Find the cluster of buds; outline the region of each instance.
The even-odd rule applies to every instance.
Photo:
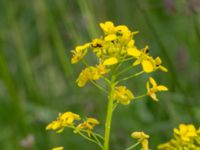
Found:
[[[200,128],[198,129],[196,129],[194,125],[190,124],[186,125],[187,124],[180,124],[178,130],[176,127],[174,130],[174,136],[169,142],[162,144],[158,146],[158,149],[167,150],[186,150],[200,150]]]

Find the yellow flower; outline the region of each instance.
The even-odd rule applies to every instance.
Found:
[[[99,48],[103,47],[104,41],[101,39],[97,38],[93,40],[91,46],[94,48]]]
[[[149,150],[148,145],[148,141],[149,135],[148,135],[143,132],[133,132],[131,135],[131,137],[138,140],[142,145],[142,149],[140,150]]]
[[[93,118],[87,118],[87,120],[82,123],[81,123],[75,128],[74,133],[75,133],[79,132],[83,129],[87,130],[89,135],[90,135],[90,134],[95,126],[99,124],[99,121],[97,119]]]
[[[104,65],[100,64],[95,67],[91,66],[84,69],[80,74],[76,81],[77,82],[79,87],[81,87],[85,86],[85,85],[88,81],[89,80],[98,80],[102,75],[107,73],[108,71],[105,67]]]
[[[165,72],[169,71],[168,70],[168,69],[161,65],[162,63],[162,59],[161,61],[160,57],[156,57],[155,61],[156,67]]]
[[[158,101],[156,94],[156,92],[161,91],[167,91],[168,89],[168,88],[162,85],[157,85],[156,81],[151,77],[150,76],[149,80],[146,85],[147,91],[147,95],[149,95],[153,100]],[[152,86],[152,88],[150,88],[150,83]]]
[[[155,70],[155,63],[154,59],[150,56],[149,55],[149,49],[147,45],[146,47],[141,50],[141,51],[136,48],[137,47],[131,48],[128,49],[128,53],[131,57],[132,56],[137,59],[133,64],[133,66],[135,66],[141,64],[143,69],[146,73],[149,73]]]
[[[104,33],[106,34],[110,34],[115,33],[115,29],[114,24],[110,21],[108,21],[104,23],[100,23],[100,26]]]
[[[71,63],[74,64],[81,60],[86,54],[87,52],[87,48],[91,47],[90,46],[90,43],[87,43],[81,46],[77,46],[75,49],[75,51],[72,51],[73,55],[71,59]]]
[[[127,26],[123,25],[118,25],[120,26],[116,26],[115,31],[116,29],[116,34],[119,38],[119,42],[123,45],[129,43],[131,40],[133,36],[133,33],[129,30]]]
[[[51,150],[64,150],[64,147],[60,146],[61,147],[56,147]]]
[[[133,132],[131,135],[132,138],[139,139],[148,139],[149,137],[149,135],[148,135],[143,132]]]
[[[194,126],[195,125],[189,124],[190,125],[180,124],[179,127],[179,129],[175,128],[174,131],[174,133],[180,137],[182,141],[186,141],[187,142],[191,140],[192,138],[197,137],[197,131]]]
[[[143,70],[147,73],[149,73],[153,71],[154,71],[153,60],[150,56],[148,59],[146,59],[141,62]]]
[[[200,150],[200,143],[198,141],[200,137],[199,132],[194,126],[195,125],[190,124],[186,125],[187,124],[180,124],[179,127],[174,129],[174,136],[169,142],[162,144],[158,145],[158,149],[169,150]]]
[[[90,43],[85,43],[84,45],[78,46],[75,48],[76,53],[77,52],[81,52],[86,49],[90,47]]]
[[[123,25],[120,25],[116,27],[116,28],[117,35],[121,36],[120,35],[125,33],[130,32],[130,31],[127,26]]]
[[[102,50],[103,50],[105,45],[105,41],[103,39],[97,38],[93,40],[91,45],[92,49],[92,50],[96,55],[99,59],[102,55]]]
[[[146,73],[149,73],[156,70],[156,69],[160,69],[165,72],[169,71],[165,68],[165,67],[161,65],[162,62],[160,58],[158,57],[155,59],[152,58],[154,57],[149,56],[149,49],[147,45],[146,47],[141,50],[139,50],[135,47],[131,47],[127,49],[127,52],[129,56],[132,56],[137,59],[133,64],[133,66],[135,66],[141,64],[143,69]]]
[[[66,112],[62,114],[59,114],[58,118],[54,121],[47,125],[46,130],[57,130],[58,133],[62,132],[65,129],[63,128],[69,126],[73,126],[74,119],[75,120],[80,120],[80,116],[77,114],[70,112]]]
[[[73,121],[76,120],[80,120],[80,116],[77,114],[70,112],[66,112],[62,114],[59,114],[59,118],[58,119],[62,121],[63,121],[64,124],[69,125],[73,124]]]
[[[105,60],[104,59],[103,65],[110,66],[108,65],[113,65],[117,63],[118,63],[118,61],[116,57],[111,57],[109,58]]]
[[[129,104],[132,99],[134,99],[134,96],[132,92],[124,86],[119,86],[115,88],[113,99],[116,100],[122,104],[127,105]]]

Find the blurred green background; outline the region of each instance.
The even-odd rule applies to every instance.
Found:
[[[70,64],[71,50],[77,45],[91,40],[92,38],[100,36],[101,32],[99,28],[99,23],[109,20],[113,21],[117,25],[122,24],[126,25],[132,30],[139,30],[140,34],[136,36],[136,42],[138,47],[142,48],[147,43],[150,47],[150,53],[155,56],[160,56],[169,70],[167,74],[160,72],[153,73],[152,76],[157,78],[159,82],[169,87],[169,92],[159,94],[160,101],[157,104],[148,98],[134,102],[127,106],[119,106],[114,113],[111,142],[113,150],[122,150],[134,142],[130,137],[130,132],[138,130],[142,130],[151,135],[150,142],[150,146],[152,150],[156,149],[156,145],[164,142],[169,139],[172,134],[172,129],[180,123],[193,123],[198,127],[200,122],[200,27],[200,0],[18,0],[14,1],[10,0],[1,0],[0,3],[0,144],[1,150],[48,150],[55,146],[63,145],[66,150],[80,150],[97,149],[96,146],[90,143],[66,129],[62,134],[56,134],[53,132],[45,131],[45,127],[51,120],[55,119],[59,112],[72,111],[81,114],[81,116],[89,116],[96,117],[100,120],[101,124],[98,129],[100,133],[103,131],[106,108],[106,97],[102,94],[90,84],[83,88],[78,88],[75,81],[83,66]],[[137,93],[142,93],[145,89],[145,83],[147,76],[123,83]]]

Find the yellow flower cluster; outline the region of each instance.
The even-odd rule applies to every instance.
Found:
[[[80,74],[77,80],[75,81],[77,82],[79,87],[83,87],[87,82],[88,81],[97,80],[103,75],[109,71],[105,68],[105,66],[101,64],[100,64],[95,67],[91,66],[84,69]]]
[[[113,100],[115,100],[122,104],[127,105],[129,104],[132,99],[134,99],[134,96],[132,92],[124,86],[119,86],[115,87],[115,90],[113,96]]]
[[[156,81],[151,77],[150,77],[148,82],[146,84],[147,91],[147,95],[151,97],[153,100],[158,101],[156,94],[156,92],[161,91],[167,91],[168,89],[168,88],[162,85],[157,85]],[[151,83],[152,87],[150,89],[150,85]]]
[[[79,120],[81,120],[80,116],[77,114],[70,112],[66,112],[62,114],[59,114],[58,118],[54,121],[47,125],[46,130],[56,130],[58,134],[59,133],[63,131],[65,127],[69,127],[75,130],[74,131],[75,133],[79,132],[83,129],[88,130],[86,131],[91,132],[95,126],[99,124],[99,121],[94,118],[87,118],[87,120],[82,122],[83,123],[77,124],[76,125],[74,121]]]
[[[70,112],[66,112],[62,114],[59,114],[58,118],[54,121],[47,125],[46,130],[57,130],[58,134],[59,133],[63,131],[65,127],[70,127],[74,125],[74,121],[76,120],[80,120],[80,116],[77,114]]]
[[[85,121],[81,123],[76,127],[74,132],[76,133],[79,132],[84,129],[84,131],[85,129],[88,133],[90,137],[91,132],[95,126],[99,124],[99,121],[94,118],[87,118],[87,120],[85,120]]]
[[[160,69],[163,71],[168,71],[165,67],[161,65],[162,63],[161,59],[158,57],[154,59],[153,57],[149,55],[149,50],[148,46],[144,46],[146,47],[142,49],[141,50],[137,48],[135,44],[134,35],[138,33],[139,32],[134,32],[130,31],[128,27],[124,25],[121,25],[115,26],[112,22],[108,21],[104,23],[100,23],[101,28],[104,33],[104,35],[99,38],[97,38],[88,43],[86,43],[80,46],[78,46],[72,51],[73,55],[71,59],[71,63],[74,64],[82,60],[84,62],[85,62],[84,58],[88,52],[89,50],[96,55],[99,65],[102,69],[102,73],[98,71],[98,67],[87,66],[87,68],[82,71],[79,76],[77,80],[78,86],[83,87],[87,82],[88,81],[93,80],[97,80],[108,72],[110,66],[120,63],[128,59],[131,60],[131,59],[135,59],[133,63],[133,67],[134,66],[141,64],[143,71],[147,73]]]
[[[148,141],[149,135],[148,135],[143,132],[133,132],[131,135],[132,138],[137,139],[140,144],[141,142],[142,147],[141,150],[149,150],[148,143]]]
[[[78,124],[78,123],[74,121],[81,120],[80,116],[79,115],[72,112],[66,112],[64,113],[59,115],[55,121],[53,121],[47,125],[46,130],[56,130],[57,133],[61,133],[64,129],[66,127],[68,127],[74,130],[74,133],[78,133],[83,136],[85,135],[82,133],[87,133],[89,137],[93,132],[94,127],[99,124],[99,121],[94,118],[87,118],[87,119],[82,121],[82,122]],[[61,146],[51,149],[54,150],[62,150],[65,149]]]
[[[178,130],[176,127],[174,130],[174,138],[169,141],[169,142],[162,144],[158,146],[158,149],[169,150],[200,150],[200,128],[198,129],[196,129],[194,125],[190,124],[186,125],[187,124],[180,124]]]

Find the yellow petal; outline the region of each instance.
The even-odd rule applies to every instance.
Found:
[[[148,145],[148,140],[146,139],[145,138],[142,142],[142,150],[149,150]]]
[[[150,91],[150,87],[149,82],[146,83],[147,93],[151,92]]]
[[[90,43],[85,43],[85,44],[80,46],[76,46],[75,50],[76,52],[80,52],[90,47]]]
[[[121,98],[120,103],[124,105],[128,105],[130,103],[130,99],[122,99]]]
[[[111,57],[107,59],[103,62],[103,65],[109,65],[107,66],[112,65],[113,65],[117,63],[118,63],[118,61],[116,57]]]
[[[157,87],[158,91],[168,91],[168,88],[166,86],[160,85],[158,86]]]
[[[65,148],[61,146],[60,147],[56,147],[51,150],[63,150]]]
[[[93,118],[87,118],[87,122],[91,123],[96,125],[100,123],[99,122],[97,119]]]
[[[128,27],[124,25],[120,25],[116,27],[116,30],[122,32],[122,33],[125,32],[129,31]]]
[[[141,54],[141,52],[135,47],[133,48],[129,48],[127,51],[128,55],[138,58]]]
[[[135,131],[137,132],[132,132],[131,137],[137,139],[148,139],[149,137],[150,136],[144,133],[145,132],[141,132]]]
[[[152,72],[154,69],[154,67],[151,61],[145,60],[142,61],[142,66],[143,70],[147,73]]]
[[[100,25],[101,29],[105,32],[103,33],[109,34],[110,33],[114,33],[115,32],[115,28],[113,23],[111,21],[107,21],[104,23],[100,23]]]
[[[127,89],[126,93],[129,98],[129,99],[133,99],[134,97],[133,93],[129,90]]]
[[[157,97],[155,93],[151,93],[150,96],[153,100],[158,101]]]
[[[160,64],[159,69],[164,72],[168,72],[168,69],[163,66],[161,66]]]
[[[111,34],[107,36],[106,36],[104,40],[107,41],[111,41],[116,40],[117,36],[115,34]]]
[[[154,86],[152,87],[157,87],[157,84],[155,80],[151,77],[149,79],[150,83]]]
[[[156,57],[155,61],[156,65],[160,65],[162,62],[163,61],[159,58],[161,57]]]
[[[129,47],[133,47],[135,43],[135,39],[134,41],[133,39],[129,41],[127,45]]]

